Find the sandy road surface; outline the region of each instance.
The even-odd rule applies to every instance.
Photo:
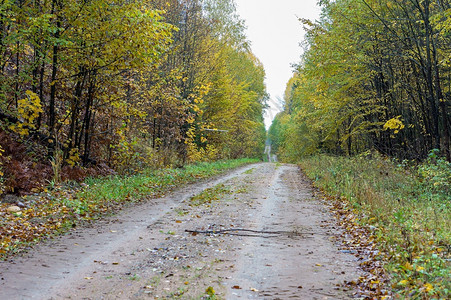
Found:
[[[159,199],[152,199],[141,205],[125,210],[117,215],[101,221],[89,228],[78,229],[67,235],[41,245],[24,257],[8,262],[0,262],[0,299],[207,299],[207,288],[218,299],[348,299],[350,294],[338,286],[345,280],[354,280],[359,277],[358,264],[354,257],[339,250],[333,219],[325,207],[313,197],[309,185],[303,178],[296,166],[265,163],[248,166],[211,181],[187,186]],[[206,197],[190,198],[201,193]]]

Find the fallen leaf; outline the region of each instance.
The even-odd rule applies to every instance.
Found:
[[[86,277],[83,279],[91,280],[94,278],[92,277]]]
[[[254,288],[249,289],[254,292],[258,292],[258,290]]]
[[[241,289],[241,287],[237,285],[235,285],[231,287],[233,288],[231,289]]]
[[[409,283],[409,281],[407,280],[401,280],[399,283],[399,285],[405,285]]]

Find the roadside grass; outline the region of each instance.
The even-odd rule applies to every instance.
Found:
[[[0,204],[0,259],[5,259],[13,255],[25,251],[41,239],[65,232],[79,223],[92,220],[104,215],[114,213],[128,203],[140,201],[149,197],[157,197],[179,186],[215,176],[237,167],[259,161],[255,159],[238,159],[208,163],[198,163],[175,169],[143,170],[141,174],[130,176],[113,176],[87,179],[81,184],[68,183],[48,189],[42,193],[24,197],[22,202],[27,203],[27,207],[18,212],[8,212],[9,203]]]
[[[89,179],[86,182],[90,188],[82,192],[80,196],[90,202],[98,202],[99,198],[109,202],[115,202],[127,200],[137,200],[145,196],[160,196],[174,187],[217,175],[223,172],[245,164],[256,162],[258,160],[248,159],[240,159],[238,160],[221,161],[210,163],[200,163],[186,166],[186,168],[153,170],[146,170],[141,174],[130,176],[115,176],[107,178]]]
[[[449,163],[437,157],[433,151],[425,163],[418,165],[405,161],[400,164],[377,156],[371,158],[363,156],[348,158],[323,155],[314,156],[303,159],[299,164],[307,176],[313,180],[315,185],[334,198],[347,212],[346,218],[364,228],[378,249],[378,253],[374,258],[381,261],[391,281],[391,288],[396,298],[423,299],[449,299],[451,286],[450,246],[451,248],[451,168]],[[368,286],[372,287],[378,281],[374,279]]]
[[[215,186],[214,187],[205,189],[204,191],[194,196],[189,199],[189,205],[192,206],[208,205],[215,201],[219,200],[222,195],[228,194],[232,193],[230,187],[226,186],[223,184],[219,184]]]

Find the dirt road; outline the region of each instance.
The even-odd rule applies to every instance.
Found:
[[[219,299],[348,299],[351,295],[338,286],[346,280],[354,280],[359,277],[358,264],[354,256],[339,250],[334,222],[327,209],[313,197],[309,184],[305,181],[296,166],[265,163],[245,167],[212,181],[191,185],[159,199],[152,199],[141,205],[128,209],[102,221],[89,228],[77,229],[64,236],[39,246],[24,257],[8,262],[0,262],[0,299],[200,299],[209,297]]]

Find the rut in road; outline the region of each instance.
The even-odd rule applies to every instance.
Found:
[[[262,163],[239,169],[227,175],[208,182],[190,185],[163,198],[154,199],[104,220],[89,228],[79,229],[55,240],[41,245],[24,257],[13,261],[0,263],[0,287],[2,299],[199,299],[215,292],[216,299],[349,299],[351,291],[343,291],[339,285],[346,280],[351,281],[359,277],[358,264],[354,256],[340,251],[336,238],[338,232],[328,209],[313,197],[312,190],[296,166]]]

